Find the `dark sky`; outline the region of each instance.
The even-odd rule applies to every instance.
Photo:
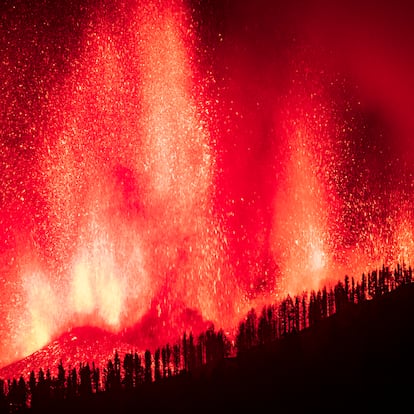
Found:
[[[376,111],[394,130],[393,142],[405,156],[412,151],[412,138],[414,131],[414,119],[411,114],[414,80],[412,76],[414,64],[413,44],[414,40],[413,11],[414,6],[409,1],[353,1],[334,2],[321,0],[309,2],[303,1],[212,1],[202,2],[204,10],[204,28],[211,41],[217,31],[221,32],[225,43],[220,59],[237,75],[247,77],[244,81],[253,81],[253,85],[246,85],[247,90],[255,87],[254,82],[263,82],[257,89],[262,90],[261,86],[283,89],[286,73],[292,61],[292,48],[303,47],[314,51],[325,50],[322,56],[316,57],[313,63],[323,70],[338,71],[349,77],[359,88],[368,111]],[[220,51],[220,44],[215,45]]]
[[[251,85],[247,86],[248,91],[255,88],[254,82],[270,82],[268,77],[273,76],[272,87],[283,86],[291,41],[314,48],[325,48],[333,61],[322,64],[332,64],[339,70],[353,77],[368,105],[379,111],[395,130],[399,137],[397,144],[404,153],[407,146],[411,146],[411,137],[414,131],[414,119],[411,115],[411,106],[414,89],[413,71],[414,67],[414,56],[412,49],[414,38],[412,5],[407,1],[349,1],[341,2],[319,1],[307,2],[206,0],[189,2],[204,38],[210,48],[207,61],[218,64],[215,70],[223,70],[223,66],[232,71],[232,76],[250,77]],[[27,118],[18,115],[23,111],[32,113],[38,110],[40,101],[52,83],[61,77],[62,71],[70,71],[70,60],[80,53],[79,42],[92,16],[99,11],[115,20],[123,3],[119,2],[119,8],[111,6],[111,2],[79,1],[68,1],[56,2],[45,0],[37,2],[24,1],[3,1],[2,10],[0,47],[3,58],[2,77],[3,91],[9,98],[2,112],[2,130],[11,130],[6,126],[12,124],[16,135],[27,133]],[[17,115],[9,103],[19,100]]]

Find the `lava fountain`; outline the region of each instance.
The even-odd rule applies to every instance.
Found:
[[[38,221],[35,235],[25,245],[20,254],[19,263],[24,309],[15,322],[20,328],[14,339],[19,354],[26,354],[42,346],[53,336],[72,326],[90,324],[117,331],[134,324],[152,310],[165,321],[157,335],[158,342],[172,330],[175,339],[183,329],[205,327],[203,320],[234,324],[234,306],[241,298],[238,287],[222,278],[221,272],[228,272],[225,257],[225,242],[213,209],[214,149],[194,91],[194,83],[199,81],[192,69],[192,35],[187,31],[183,7],[174,2],[170,5],[138,5],[119,17],[98,10],[84,35],[81,53],[72,61],[69,73],[49,92],[50,96],[44,110],[46,121],[41,127],[37,152],[38,171],[36,184],[41,192],[43,215]],[[185,309],[193,309],[200,314],[195,326],[186,326]]]
[[[332,206],[328,199],[328,175],[331,170],[333,152],[331,140],[332,139],[331,114],[321,102],[317,93],[311,94],[310,102],[297,91],[286,104],[286,111],[289,115],[281,122],[282,128],[280,132],[282,145],[279,155],[282,159],[281,182],[275,195],[274,206],[274,218],[272,228],[272,245],[273,255],[283,270],[282,278],[279,282],[289,293],[294,294],[309,289],[316,289],[327,280],[333,249],[330,242],[329,219],[329,211]]]

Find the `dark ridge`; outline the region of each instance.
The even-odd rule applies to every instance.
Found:
[[[50,412],[71,413],[75,412],[144,413],[251,412],[307,413],[312,412],[372,412],[389,409],[397,413],[402,407],[412,408],[411,396],[414,383],[414,346],[414,284],[398,286],[395,290],[358,304],[348,303],[341,310],[329,317],[318,321],[311,326],[266,345],[252,347],[232,358],[226,358],[204,366],[200,369],[143,385],[134,389],[99,393],[34,412]]]

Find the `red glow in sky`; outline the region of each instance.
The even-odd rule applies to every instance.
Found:
[[[275,301],[280,295],[313,289],[349,274],[358,278],[364,270],[398,261],[409,263],[414,251],[413,232],[412,135],[414,127],[409,108],[414,87],[410,74],[414,62],[405,52],[413,37],[407,11],[378,3],[371,8],[348,2],[347,6],[316,3],[312,6],[241,2],[123,1],[115,7],[108,2],[98,5],[91,1],[65,1],[59,6],[46,0],[36,5],[6,3],[2,8],[1,67],[2,103],[0,169],[2,176],[0,215],[0,276],[2,280],[0,316],[4,322],[0,337],[0,361],[3,365],[31,353],[70,328],[89,324],[116,333],[135,328],[138,333],[132,341],[138,347],[160,344],[179,336],[184,329],[202,330],[210,320],[218,327],[232,329],[250,308]]]

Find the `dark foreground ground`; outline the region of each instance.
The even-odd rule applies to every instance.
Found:
[[[265,348],[256,348],[237,358],[225,360],[219,366],[196,376],[184,375],[156,383],[145,385],[130,393],[94,395],[92,399],[54,408],[52,412],[158,413],[278,412],[282,413],[393,412],[414,412],[414,285],[407,285],[377,299],[354,305],[314,326]]]

